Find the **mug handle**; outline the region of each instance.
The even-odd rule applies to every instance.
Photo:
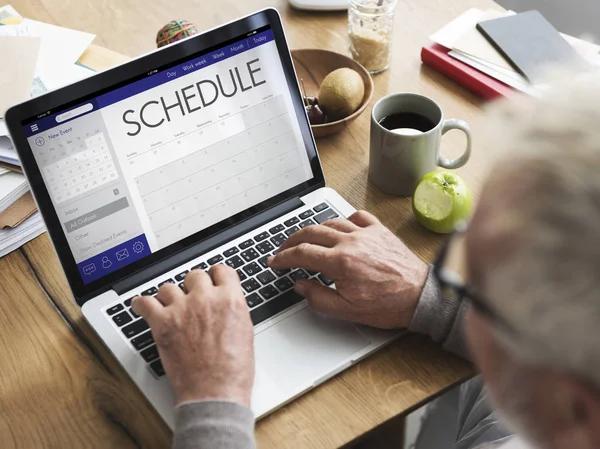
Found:
[[[449,169],[455,169],[461,167],[466,164],[470,157],[472,144],[472,138],[471,129],[467,122],[459,119],[450,119],[443,122],[442,136],[449,131],[455,129],[463,131],[467,138],[466,150],[459,158],[452,160],[447,159],[440,154],[438,154],[437,163],[438,166]]]

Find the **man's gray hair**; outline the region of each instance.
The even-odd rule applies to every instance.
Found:
[[[497,325],[497,333],[516,355],[530,362],[563,370],[576,374],[600,387],[600,77],[594,75],[583,81],[574,82],[555,88],[543,98],[517,101],[496,106],[490,114],[494,128],[486,137],[486,144],[479,150],[505,154],[489,175],[482,194],[482,209],[487,210],[478,241],[490,241],[479,250],[498,253],[482,269],[482,292],[513,330],[508,331]],[[499,202],[497,214],[491,208],[495,199]],[[477,258],[485,259],[487,254],[481,254]]]

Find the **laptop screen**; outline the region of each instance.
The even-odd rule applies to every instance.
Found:
[[[152,71],[136,80],[67,108],[50,111],[42,117],[28,122],[24,130],[84,285],[88,284],[311,179],[313,174],[272,30],[267,26],[195,55],[185,62]]]

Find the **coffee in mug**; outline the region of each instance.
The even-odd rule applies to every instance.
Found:
[[[379,122],[379,124],[388,130],[398,134],[417,134],[429,131],[435,127],[435,123],[426,117],[417,113],[405,112],[400,113],[396,113],[383,117]]]

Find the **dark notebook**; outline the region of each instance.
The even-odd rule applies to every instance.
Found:
[[[580,70],[588,66],[585,61],[544,17],[536,10],[515,15],[478,23],[477,28],[507,60],[511,65],[531,83],[545,82],[547,74],[546,67],[571,66],[576,70]]]

